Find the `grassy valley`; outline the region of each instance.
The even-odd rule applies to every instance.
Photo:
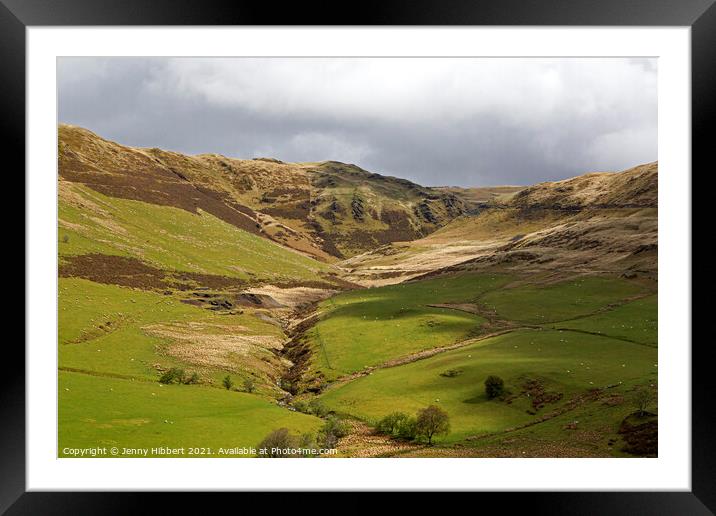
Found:
[[[657,163],[647,164],[619,173],[600,173],[526,187],[429,188],[339,162],[287,163],[271,158],[237,159],[211,154],[190,156],[158,149],[125,147],[76,126],[60,126],[58,206],[58,432],[60,457],[87,446],[205,448],[209,456],[226,456],[221,449],[252,447],[283,428],[295,445],[333,447],[343,457],[650,456],[656,455],[658,371]],[[384,418],[400,412],[404,424],[429,405],[449,415],[450,430],[426,439],[385,430]],[[489,376],[499,377],[500,391],[490,396],[484,383]]]
[[[334,411],[352,415],[372,424],[396,410],[410,414],[433,403],[450,413],[451,432],[441,443],[449,448],[448,456],[461,455],[464,446],[471,450],[466,453],[479,455],[482,447],[495,441],[493,434],[507,436],[529,426],[538,438],[542,429],[557,435],[551,419],[564,420],[563,413],[600,411],[606,402],[611,408],[598,431],[589,424],[575,427],[593,432],[595,441],[588,445],[562,449],[561,454],[610,455],[620,421],[634,410],[627,401],[637,387],[656,385],[657,370],[655,304],[646,304],[640,299],[632,301],[630,297],[648,295],[649,288],[626,281],[592,277],[582,280],[547,286],[504,286],[481,295],[476,291],[467,296],[446,290],[460,312],[473,306],[486,315],[493,311],[493,324],[498,320],[507,331],[479,335],[480,330],[458,336],[440,333],[433,345],[452,345],[452,349],[434,355],[426,354],[386,362],[347,383],[328,387],[321,398]],[[498,375],[505,380],[506,395],[498,400],[487,399],[482,382],[490,375]],[[535,306],[535,292],[544,292],[536,310],[525,309]],[[530,455],[548,456],[549,452],[539,453],[533,446]],[[592,333],[596,320],[601,331]],[[519,446],[513,451],[519,457]]]

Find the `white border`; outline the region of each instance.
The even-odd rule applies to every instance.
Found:
[[[691,422],[690,231],[690,28],[665,28],[477,28],[62,28],[30,27],[27,32],[27,262],[27,490],[130,490],[345,489],[576,490],[690,490]],[[659,56],[659,239],[660,284],[659,307],[660,442],[658,459],[300,459],[284,461],[209,459],[56,459],[56,442],[56,281],[56,57],[85,55],[240,56]]]

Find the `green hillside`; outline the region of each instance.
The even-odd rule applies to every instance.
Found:
[[[314,281],[331,270],[328,265],[238,228],[202,210],[194,214],[178,208],[106,196],[79,184],[61,182],[59,204],[59,252],[61,260],[67,257],[96,253],[132,257],[160,269],[209,274],[254,281]]]
[[[220,449],[251,448],[278,429],[285,446],[329,447],[344,457],[652,457],[658,452],[658,256],[657,163],[651,163],[615,174],[603,173],[525,187],[429,188],[340,162],[286,163],[273,158],[237,159],[212,154],[186,155],[154,148],[134,148],[108,141],[84,128],[59,126],[58,235],[58,443],[61,457],[75,456],[74,448],[205,448],[208,456],[223,457]],[[451,428],[430,443],[413,417],[431,404],[447,412]],[[381,419],[395,412],[404,413],[402,434],[386,428]],[[488,398],[484,381],[496,375],[504,387]]]
[[[505,284],[510,278],[500,275],[485,276],[473,275],[459,275],[454,277],[437,279],[343,293],[324,302],[319,307],[321,318],[305,335],[312,348],[312,360],[311,373],[328,381],[413,353],[453,344],[472,335],[478,335],[486,319],[478,314],[430,305],[470,301],[485,292]]]

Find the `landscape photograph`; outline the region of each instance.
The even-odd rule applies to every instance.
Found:
[[[657,58],[300,58],[62,57],[57,60],[57,85],[58,457],[65,458],[433,458],[646,458],[658,456],[658,233]]]

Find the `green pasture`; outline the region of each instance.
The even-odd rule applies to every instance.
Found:
[[[430,304],[470,302],[486,291],[497,288],[509,281],[509,277],[502,275],[481,275],[466,274],[349,292],[334,297],[321,304],[322,318],[308,333],[313,347],[313,368],[322,372],[330,379],[390,360],[427,349],[452,344],[479,330],[485,319],[477,315],[452,309],[431,307]]]
[[[635,300],[607,311],[582,318],[556,323],[550,326],[561,328],[590,332],[649,345],[656,346],[658,339],[658,302],[656,294],[644,298]]]
[[[249,314],[233,315],[218,315],[205,309],[181,303],[178,299],[151,292],[110,285],[106,285],[75,278],[60,278],[59,283],[58,341],[58,364],[60,368],[121,377],[133,377],[157,381],[159,374],[153,365],[158,364],[166,368],[174,366],[184,367],[188,370],[196,369],[190,364],[186,364],[160,353],[167,340],[148,334],[143,328],[156,323],[208,323],[235,327],[237,333],[245,335],[281,335],[280,329]],[[227,372],[220,369],[209,373],[212,379],[219,381]]]
[[[331,409],[369,421],[375,421],[395,410],[411,414],[431,404],[436,404],[448,412],[452,427],[451,433],[441,442],[455,442],[470,436],[500,431],[529,422],[541,414],[590,389],[611,386],[616,393],[642,382],[657,381],[657,349],[600,336],[565,331],[539,330],[523,330],[483,340],[472,345],[398,367],[375,370],[369,375],[346,384],[330,388],[322,395],[322,400]],[[497,400],[488,400],[484,391],[484,382],[488,375],[497,375],[503,378],[509,391],[517,395],[527,379],[540,379],[548,392],[563,393],[562,401],[548,404],[534,416],[526,412],[531,408],[530,399],[521,395],[510,404]],[[445,377],[440,374],[449,370],[461,371],[456,377]]]
[[[546,323],[580,317],[588,315],[613,303],[618,303],[630,297],[646,293],[646,288],[641,284],[622,279],[590,276],[548,285],[528,285],[509,289],[495,290],[484,295],[479,301],[488,308],[495,310],[500,316],[506,319],[528,323]]]
[[[176,448],[203,447],[212,449],[211,456],[219,456],[218,448],[254,447],[270,432],[277,428],[286,427],[296,434],[315,433],[323,421],[315,417],[289,411],[262,397],[199,385],[164,385],[143,381],[103,377],[59,371],[59,425],[58,445],[59,456],[70,456],[63,452],[63,448],[114,447],[122,448],[169,447]]]
[[[106,196],[80,185],[71,185],[72,190],[93,208],[79,208],[60,197],[59,208],[59,257],[95,253],[128,256],[140,259],[163,269],[215,274],[246,279],[315,280],[318,272],[329,270],[327,265],[235,227],[203,211],[196,214],[177,208]]]

